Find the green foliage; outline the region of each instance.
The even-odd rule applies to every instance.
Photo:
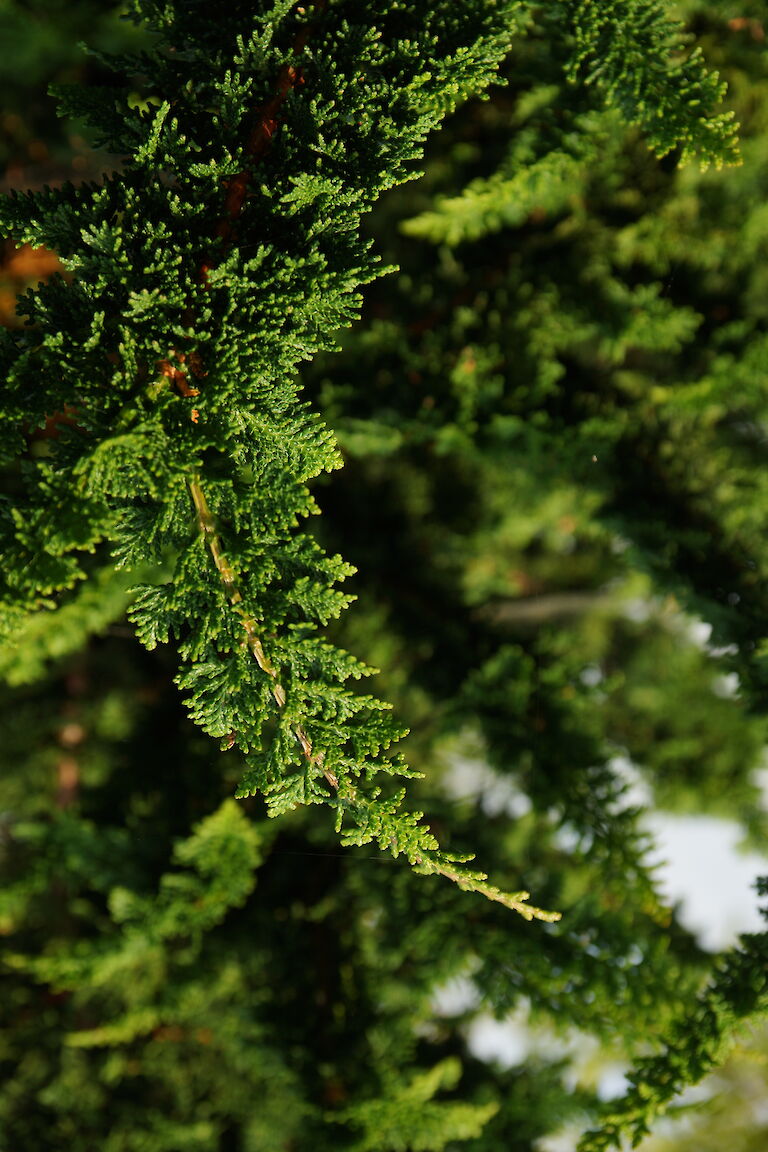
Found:
[[[403,792],[387,800],[361,794],[360,783],[404,769],[386,751],[404,730],[383,721],[378,700],[350,693],[343,683],[366,670],[312,634],[350,602],[332,586],[352,570],[294,530],[315,508],[306,482],[339,464],[331,436],[299,399],[291,377],[298,363],[333,345],[334,332],[356,315],[359,287],[377,273],[368,243],[356,238],[361,215],[381,192],[407,179],[427,133],[462,99],[488,85],[525,5],[510,2],[428,7],[408,34],[386,4],[360,18],[337,6],[302,25],[284,4],[253,12],[248,28],[237,13],[217,27],[170,7],[137,9],[159,36],[150,53],[117,61],[114,68],[152,75],[152,104],[137,105],[120,86],[59,92],[61,111],[88,120],[100,145],[126,157],[123,173],[89,189],[9,198],[1,220],[19,241],[54,246],[73,282],[55,281],[28,293],[20,306],[35,334],[8,335],[0,351],[10,388],[3,429],[9,459],[18,450],[20,422],[35,425],[68,406],[78,415],[51,443],[50,454],[19,474],[26,505],[6,510],[6,610],[38,610],[86,577],[82,553],[109,547],[127,568],[173,555],[173,580],[141,591],[130,612],[139,636],[151,646],[174,635],[185,663],[179,677],[193,718],[210,734],[257,756],[240,793],[264,792],[275,815],[302,803],[330,803],[351,844],[378,843],[425,871],[443,874],[500,899],[481,873],[463,873],[462,858],[441,852],[418,816],[402,811]],[[685,87],[680,98],[689,111],[668,130],[682,142],[693,123],[710,115],[707,101],[699,112]],[[713,138],[725,138],[723,119],[707,124]],[[28,403],[32,378],[45,384]],[[573,15],[586,38],[592,25]]]
[[[763,1007],[762,936],[714,965],[659,894],[651,842],[626,764],[662,807],[721,811],[759,843],[766,829],[755,775],[765,738],[765,492],[761,458],[764,417],[766,80],[760,49],[708,4],[686,6],[709,57],[729,80],[744,132],[742,168],[704,173],[653,160],[647,146],[716,168],[735,159],[733,116],[721,108],[722,85],[658,4],[500,3],[238,3],[225,10],[139,0],[122,55],[98,58],[98,86],[56,90],[60,105],[121,161],[99,181],[11,194],[0,211],[11,238],[56,249],[64,272],[21,297],[21,325],[2,334],[3,539],[0,780],[3,960],[1,1141],[16,1149],[254,1152],[290,1147],[530,1151],[562,1123],[593,1124],[602,1116],[579,1067],[541,1058],[510,1069],[479,1060],[471,1032],[486,1011],[502,1018],[530,1004],[532,1019],[641,1061],[627,1102],[609,1107],[592,1146],[610,1148],[712,1065],[741,1021]],[[438,1012],[436,992],[455,979],[471,980],[471,1007]],[[559,921],[516,893],[520,875]],[[712,643],[697,641],[688,611],[711,623]],[[465,866],[476,848],[496,883]],[[378,664],[380,695],[357,690]],[[403,190],[424,154],[425,179]]]
[[[394,1087],[392,1095],[368,1104],[359,1104],[339,1117],[340,1121],[364,1129],[365,1135],[352,1146],[357,1152],[371,1152],[384,1146],[396,1152],[430,1152],[443,1149],[449,1142],[476,1138],[498,1109],[496,1104],[481,1106],[462,1103],[439,1103],[432,1100],[438,1090],[455,1087],[462,1071],[458,1061],[448,1059],[406,1085]]]
[[[630,1075],[631,1087],[625,1096],[605,1110],[600,1129],[585,1134],[578,1146],[579,1152],[600,1152],[620,1146],[623,1135],[630,1135],[634,1148],[649,1131],[653,1120],[686,1085],[697,1082],[723,1059],[734,1038],[735,1029],[743,1020],[768,1009],[768,980],[766,976],[768,941],[765,934],[741,937],[739,948],[721,960],[716,967],[712,982],[665,1037],[667,1046],[661,1054],[644,1058]],[[761,882],[761,892],[765,894],[766,884]]]
[[[162,876],[158,893],[146,897],[119,887],[109,893],[109,913],[120,929],[109,949],[100,942],[60,956],[54,955],[29,961],[15,956],[12,962],[60,992],[78,989],[86,1006],[92,997],[110,996],[124,1002],[124,1012],[113,1015],[110,1025],[74,1031],[67,1041],[77,1047],[97,1047],[125,1042],[150,1034],[174,1014],[173,1006],[180,981],[175,978],[174,966],[194,964],[199,955],[203,935],[222,921],[230,909],[244,903],[255,882],[254,871],[259,861],[259,835],[231,799],[199,825],[190,838],[176,845],[173,862],[190,870],[170,872]],[[161,1001],[168,995],[172,1007],[166,1008]]]
[[[759,1152],[765,1143],[766,1126],[760,1105],[765,1096],[765,1020],[759,1024],[753,1024],[733,1047],[727,1059],[704,1083],[698,1093],[712,1093],[695,1107],[679,1105],[663,1124],[659,1125],[659,1133],[646,1142],[649,1152],[686,1152],[695,1148],[700,1152],[712,1152],[726,1145],[736,1152]]]
[[[235,15],[216,30],[219,47],[212,53],[209,26],[168,10],[142,12],[161,38],[140,66],[153,77],[154,110],[144,112],[118,87],[58,93],[62,112],[87,119],[102,146],[129,157],[122,173],[91,189],[9,199],[4,225],[28,243],[54,245],[74,283],[55,282],[28,293],[22,305],[36,338],[8,336],[2,351],[10,390],[4,425],[9,451],[17,450],[19,421],[38,422],[69,404],[78,419],[51,442],[49,454],[23,473],[26,510],[8,509],[6,525],[10,556],[5,598],[9,610],[37,610],[87,576],[78,553],[108,546],[128,568],[174,556],[171,582],[141,590],[130,612],[139,636],[151,647],[173,635],[187,664],[178,676],[193,718],[210,734],[256,754],[239,794],[262,791],[276,815],[299,804],[330,803],[350,843],[375,842],[428,872],[438,872],[500,899],[481,873],[462,871],[460,857],[442,853],[418,814],[401,812],[402,791],[386,801],[360,795],[360,781],[403,770],[385,751],[404,730],[380,717],[384,704],[343,687],[367,669],[312,634],[350,602],[332,586],[352,570],[294,529],[315,507],[306,482],[340,462],[330,434],[297,398],[291,376],[298,362],[333,343],[333,332],[358,309],[357,289],[377,271],[367,243],[356,238],[360,216],[383,190],[405,179],[425,135],[456,102],[488,83],[508,41],[518,3],[453,6],[447,25],[439,9],[426,11],[413,39],[375,10],[352,22],[339,10],[303,27],[285,5],[254,12],[250,28]],[[223,180],[251,185],[233,238],[235,214],[218,190]],[[30,412],[26,399],[32,374],[47,381]],[[257,178],[268,142],[270,182]],[[170,190],[157,176],[162,170],[177,173]],[[312,42],[299,78],[298,60],[308,39]],[[171,59],[181,36],[184,61]],[[127,59],[114,65],[128,71],[140,65]],[[296,98],[299,79],[312,96]],[[267,655],[259,636],[272,636]],[[281,131],[271,142],[278,111]],[[63,520],[64,490],[71,494]]]
[[[716,73],[705,67],[699,47],[680,58],[679,26],[669,16],[663,6],[651,0],[570,0],[560,6],[574,36],[574,51],[568,68],[572,77],[583,74],[587,82],[601,87],[609,103],[619,108],[628,121],[642,125],[655,152],[661,157],[679,146],[683,162],[695,156],[714,164],[731,163],[736,157],[736,128],[732,114],[717,111],[726,89]]]

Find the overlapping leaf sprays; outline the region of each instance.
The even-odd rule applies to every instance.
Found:
[[[212,14],[204,5],[139,1],[134,11],[156,34],[153,50],[113,61],[116,87],[60,92],[62,109],[86,118],[109,149],[124,158],[121,170],[99,184],[12,197],[3,208],[3,226],[18,239],[55,248],[72,280],[58,279],[27,294],[21,305],[31,327],[3,338],[0,355],[6,386],[2,433],[5,457],[19,456],[19,492],[1,511],[6,548],[4,621],[11,632],[33,611],[54,611],[80,582],[112,562],[155,575],[139,588],[130,615],[147,647],[175,638],[183,665],[178,678],[194,719],[226,748],[236,743],[249,757],[240,795],[261,791],[274,815],[300,804],[329,804],[346,844],[377,843],[425,873],[438,873],[532,917],[552,918],[463,867],[467,859],[443,853],[419,814],[403,809],[404,791],[383,794],[376,779],[410,772],[390,747],[404,732],[380,701],[346,687],[372,670],[317,635],[350,601],[335,585],[352,571],[340,557],[328,557],[299,524],[316,509],[306,483],[340,463],[332,435],[299,397],[293,375],[298,363],[333,345],[335,331],[356,316],[360,288],[382,270],[358,231],[360,218],[381,192],[408,178],[428,132],[458,103],[487,86],[514,35],[523,30],[535,7],[517,0],[456,0],[415,6],[393,2],[243,3]],[[648,82],[641,58],[606,73],[618,50],[590,4],[556,4],[553,27],[576,39],[575,70],[602,53],[603,67],[593,73],[610,98],[641,120]],[[713,113],[720,90],[694,59],[681,85],[665,83],[666,100],[681,107],[662,144],[687,142],[707,160],[730,155],[732,130],[726,118]],[[653,4],[655,44],[663,59],[675,46],[670,27]],[[34,430],[49,421],[57,433],[35,445]]]

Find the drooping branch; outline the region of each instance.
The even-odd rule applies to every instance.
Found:
[[[256,163],[266,154],[278,125],[278,115],[288,96],[303,80],[301,69],[289,62],[280,68],[271,99],[259,109],[244,151],[250,164],[228,182],[223,213],[215,228],[215,236],[222,242],[215,256],[206,256],[199,268],[200,281],[207,287],[210,272],[233,239],[237,221],[243,209]],[[486,874],[461,868],[466,859],[452,857],[442,852],[426,826],[421,826],[409,848],[400,846],[396,835],[376,837],[383,848],[399,853],[405,851],[412,865],[422,873],[439,875],[467,891],[477,892],[519,913],[529,920],[557,921],[561,915],[528,905],[528,892],[507,893],[488,883]],[[248,649],[261,669],[272,681],[271,694],[278,708],[285,709],[287,696],[277,671],[265,651],[256,621],[246,608],[235,572],[227,558],[215,519],[208,503],[198,474],[188,481],[199,531],[206,541],[213,561],[230,604],[239,617]],[[176,365],[167,360],[160,362],[161,373],[170,379],[183,397],[195,397],[201,392],[189,382],[186,365],[197,384],[206,374],[198,352],[176,356]],[[340,797],[340,780],[325,762],[325,751],[315,749],[304,725],[295,722],[290,728],[309,767],[320,767],[327,784]],[[356,812],[364,825],[374,802],[346,781],[342,801],[346,810]],[[292,46],[292,54],[297,57],[306,45],[314,25],[307,24],[297,33]],[[323,10],[327,0],[316,0],[315,9],[318,16]],[[196,423],[198,414],[194,408],[190,416]],[[185,320],[191,322],[194,318],[191,309]],[[402,828],[408,827],[408,816]]]
[[[286,63],[281,67],[276,80],[272,97],[258,109],[253,126],[244,149],[244,154],[249,164],[228,181],[223,213],[215,228],[215,236],[223,242],[217,256],[207,255],[199,267],[200,280],[207,286],[211,269],[232,241],[236,223],[244,207],[256,163],[266,154],[278,125],[278,116],[288,96],[303,79],[301,71],[294,63]],[[272,695],[278,707],[283,708],[286,702],[286,693],[271,662],[265,653],[254,618],[245,610],[234,572],[227,560],[199,478],[195,476],[188,484],[196,512],[199,530],[205,538],[230,603],[240,618],[249,650],[259,666],[272,680]],[[190,384],[186,370],[163,359],[160,364],[163,375],[170,378],[183,397],[196,397],[201,391]],[[294,733],[305,757],[312,764],[322,764],[322,753],[314,753],[311,742],[301,725],[295,725]],[[298,57],[306,45],[315,25],[307,23],[298,30],[291,47],[292,54]],[[189,364],[189,373],[199,380],[206,374],[198,354],[193,352],[189,357],[177,356],[183,365]],[[325,778],[334,789],[338,789],[338,780],[333,772],[324,768]],[[318,16],[324,10],[327,0],[317,0],[314,6]],[[195,421],[198,413],[193,409],[192,417]]]

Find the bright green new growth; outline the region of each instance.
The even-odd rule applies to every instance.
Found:
[[[353,571],[299,528],[317,509],[307,483],[341,464],[332,434],[300,398],[293,374],[300,363],[334,346],[334,333],[357,316],[361,287],[383,271],[358,230],[362,215],[382,192],[410,178],[426,137],[457,104],[488,86],[514,35],[535,20],[535,8],[518,0],[457,0],[408,6],[396,2],[238,5],[209,18],[202,6],[142,1],[134,9],[157,35],[152,51],[109,63],[125,82],[108,89],[59,92],[62,110],[86,118],[106,148],[124,158],[121,171],[96,184],[11,197],[2,207],[2,225],[16,240],[53,247],[70,275],[30,291],[20,305],[30,327],[1,337],[0,364],[7,382],[0,437],[5,461],[18,457],[19,496],[0,511],[4,548],[3,622],[9,637],[28,635],[37,612],[78,615],[72,591],[81,580],[103,580],[109,553],[121,570],[142,574],[129,615],[147,648],[175,640],[182,663],[178,679],[193,719],[225,748],[238,744],[249,762],[238,796],[262,793],[273,816],[305,803],[330,806],[345,845],[376,843],[426,874],[437,873],[531,917],[557,918],[527,904],[527,893],[505,894],[464,866],[468,858],[443,852],[419,813],[403,809],[405,791],[382,792],[383,777],[410,775],[404,759],[389,750],[405,732],[381,701],[346,687],[373,670],[318,635],[351,601],[335,586]],[[570,44],[563,75],[586,74],[629,119],[644,124],[654,148],[717,163],[734,158],[733,129],[728,117],[713,113],[722,89],[696,56],[670,66],[677,45],[659,4],[554,4],[544,26]],[[577,171],[592,125],[587,117],[540,162],[557,198]],[[535,163],[524,176],[512,172],[503,188],[514,217],[514,199],[538,196]],[[471,221],[446,226],[448,239],[483,231]],[[56,435],[40,439],[34,432],[52,418]],[[485,212],[481,186],[469,216]],[[131,84],[144,86],[145,99],[131,96]]]
[[[737,127],[732,113],[716,111],[726,91],[716,72],[704,70],[700,47],[684,55],[680,41],[680,26],[656,0],[567,0],[561,6],[575,46],[567,69],[572,79],[580,75],[603,91],[607,103],[619,109],[628,122],[641,126],[652,149],[660,157],[679,147],[682,163],[693,159],[719,167],[738,160]]]

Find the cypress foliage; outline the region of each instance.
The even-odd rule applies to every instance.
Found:
[[[4,929],[10,936],[2,1137],[14,1148],[202,1149],[530,1147],[593,1099],[564,1090],[557,1065],[488,1069],[469,1049],[461,1020],[437,1020],[430,998],[443,980],[470,973],[482,1002],[500,1016],[529,1000],[540,1017],[585,1030],[634,1054],[672,1027],[672,1055],[641,1065],[636,1092],[583,1147],[608,1148],[704,1071],[734,1021],[762,1005],[761,937],[707,984],[709,961],[659,898],[649,863],[649,841],[615,758],[626,749],[669,804],[710,798],[763,834],[751,773],[762,743],[760,662],[748,634],[762,615],[758,494],[753,524],[738,514],[722,468],[737,461],[739,484],[753,483],[750,435],[715,416],[742,345],[761,332],[761,319],[734,302],[735,254],[728,284],[689,286],[710,259],[679,232],[689,186],[722,217],[722,197],[737,217],[742,174],[677,177],[654,163],[624,124],[639,125],[652,149],[717,166],[735,159],[733,120],[719,108],[723,86],[695,51],[680,58],[678,33],[659,4],[511,3],[240,4],[221,12],[141,0],[134,12],[152,31],[147,45],[111,62],[112,86],[58,92],[63,111],[85,118],[122,167],[99,182],[9,197],[1,212],[12,238],[54,248],[67,273],[22,297],[24,326],[3,334],[4,614],[9,813]],[[312,805],[334,809],[345,849],[371,843],[492,898],[481,902],[334,845]],[[451,804],[440,764],[479,755],[502,799]],[[716,657],[690,643],[681,614],[653,608],[653,593],[672,586],[735,649]],[[360,219],[387,190],[376,225],[404,275],[370,284],[383,270]],[[347,651],[378,662],[396,712],[346,686],[372,670]],[[450,113],[414,199],[392,190],[412,176],[427,136]],[[220,769],[167,690],[174,674],[193,721],[227,751]],[[562,923],[509,892],[521,863],[541,903],[568,911]],[[759,403],[757,354],[739,370],[741,414]],[[718,291],[741,310],[693,345]],[[714,673],[737,671],[756,711],[720,693]],[[388,778],[408,776],[446,850]],[[127,611],[148,655],[117,634],[97,639]],[[504,890],[463,866],[475,847]],[[335,586],[355,572],[342,553],[357,563],[358,607]],[[463,103],[491,83],[507,57],[493,103]],[[645,626],[623,610],[633,595],[652,605]],[[363,285],[371,298],[366,324],[338,336],[358,315]],[[496,903],[550,922],[533,932]],[[389,751],[410,724],[409,763]],[[671,263],[684,284],[678,298],[663,291]],[[651,691],[659,664],[670,672],[666,698]],[[674,1023],[699,994],[699,1016]],[[407,214],[403,241],[387,228]],[[646,497],[649,474],[665,500]],[[659,397],[658,377],[680,383]]]
[[[330,803],[347,845],[371,842],[532,916],[524,894],[505,895],[441,850],[418,814],[402,811],[403,791],[387,799],[360,788],[382,774],[409,775],[402,758],[382,755],[404,733],[376,698],[349,692],[344,683],[371,670],[313,635],[350,602],[334,585],[352,572],[340,557],[323,556],[311,539],[292,530],[315,509],[305,482],[339,464],[331,437],[285,381],[356,314],[359,288],[377,271],[368,245],[356,239],[360,216],[381,192],[404,180],[425,136],[453,106],[487,84],[524,14],[520,2],[429,7],[418,21],[387,5],[354,19],[342,8],[297,13],[285,3],[246,15],[236,9],[216,27],[197,10],[148,5],[137,10],[159,37],[153,51],[114,65],[152,76],[148,108],[130,107],[121,88],[60,90],[62,112],[83,116],[98,133],[98,143],[128,158],[122,174],[100,185],[10,198],[3,225],[21,240],[54,248],[75,280],[27,293],[22,312],[35,329],[34,341],[10,335],[0,352],[9,387],[4,423],[5,458],[24,450],[23,423],[41,427],[52,412],[76,414],[24,475],[25,508],[7,506],[6,626],[11,632],[26,611],[51,608],[51,599],[86,577],[81,557],[107,543],[123,568],[175,556],[171,580],[139,587],[130,615],[148,648],[175,636],[183,663],[178,679],[193,718],[210,735],[255,754],[238,794],[262,793],[275,816],[301,803]],[[678,103],[696,110],[668,127],[663,148],[681,140],[720,160],[733,134],[725,116],[709,114],[721,93],[694,57],[686,68]],[[591,58],[607,25],[577,7],[569,15],[580,37],[574,67]],[[669,50],[667,25],[657,17],[647,33],[658,51]],[[633,57],[637,114],[645,108],[643,65]],[[611,99],[628,88],[628,62],[606,84]],[[716,144],[697,138],[695,124],[704,123]],[[190,536],[190,495],[199,530]],[[31,379],[46,381],[31,394]]]
[[[140,12],[159,37],[153,51],[114,66],[152,76],[151,104],[132,108],[121,88],[60,90],[61,111],[86,118],[107,148],[128,158],[120,175],[96,186],[10,198],[3,225],[24,241],[54,248],[74,278],[27,294],[23,313],[36,328],[34,343],[11,335],[0,353],[10,385],[4,423],[6,457],[24,450],[23,421],[42,426],[51,413],[75,413],[24,477],[26,508],[6,508],[9,572],[5,602],[8,629],[86,576],[80,556],[108,543],[120,567],[154,563],[175,552],[171,580],[139,587],[130,615],[148,648],[175,636],[183,663],[178,679],[193,718],[209,734],[254,755],[238,795],[265,794],[273,816],[301,804],[330,803],[345,844],[377,843],[427,873],[436,872],[531,916],[549,916],[492,886],[457,857],[442,852],[418,813],[402,811],[403,791],[379,800],[379,787],[363,791],[380,774],[409,775],[402,758],[383,755],[403,731],[376,698],[351,692],[344,683],[371,673],[365,664],[313,636],[350,601],[333,586],[352,572],[340,557],[324,556],[310,537],[292,531],[315,508],[305,482],[339,463],[331,435],[297,397],[292,377],[298,363],[326,346],[359,307],[358,288],[376,273],[376,261],[357,235],[360,216],[383,190],[404,180],[425,136],[455,103],[487,84],[513,30],[520,3],[454,6],[450,14],[430,8],[418,22],[385,6],[367,12],[365,23],[338,9],[296,12],[285,3],[212,21],[199,11],[149,6]],[[31,378],[51,380],[28,404]],[[198,530],[190,533],[190,496]]]

